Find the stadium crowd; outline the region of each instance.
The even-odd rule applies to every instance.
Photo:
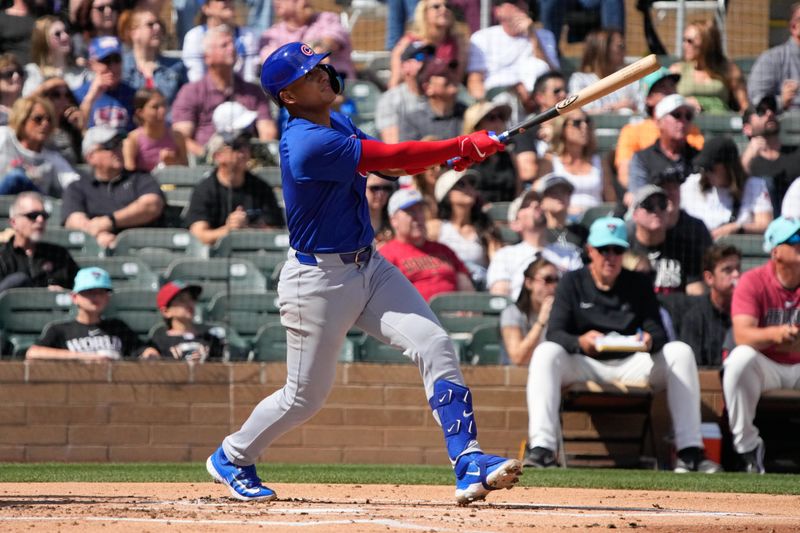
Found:
[[[174,24],[165,22],[165,3],[158,0],[81,0],[58,4],[44,0],[12,0],[0,14],[0,195],[7,200],[0,256],[0,309],[5,292],[25,287],[69,292],[77,313],[67,321],[39,325],[43,334],[26,345],[28,358],[159,358],[202,361],[230,356],[221,328],[192,321],[203,316],[210,287],[174,276],[162,258],[140,266],[162,277],[160,286],[151,287],[154,308],[163,319],[144,333],[104,314],[113,296],[106,258],[126,257],[125,235],[138,228],[173,228],[182,242],[195,242],[207,257],[246,258],[224,248],[238,234],[255,229],[279,234],[285,226],[278,181],[269,179],[279,157],[274,148],[288,117],[258,86],[260,62],[280,45],[300,39],[328,57],[350,90],[339,97],[339,109],[366,132],[386,142],[447,138],[484,129],[499,132],[621,68],[627,62],[623,2],[580,2],[600,11],[603,26],[583,36],[583,55],[573,73],[558,47],[564,15],[558,1],[491,0],[493,25],[480,29],[474,1],[388,0],[386,75],[353,63],[351,36],[336,13],[317,11],[309,0],[248,0],[249,18],[243,21],[232,0],[172,3]],[[800,150],[785,129],[800,120],[800,2],[787,12],[789,39],[761,53],[747,73],[724,53],[723,36],[713,22],[693,21],[685,26],[680,57],[636,83],[513,138],[507,150],[462,172],[438,167],[392,182],[368,175],[366,197],[378,250],[404,273],[427,300],[453,291],[487,293],[509,299],[497,321],[502,363],[529,366],[530,433],[527,465],[554,466],[559,386],[582,380],[642,380],[667,390],[678,445],[677,471],[719,471],[704,455],[699,437],[697,367],[724,368],[723,385],[735,447],[748,471],[763,473],[764,444],[752,422],[760,393],[771,388],[800,388]],[[47,227],[61,226],[93,241],[90,255],[70,241],[50,241]],[[3,355],[17,348],[2,334]]]

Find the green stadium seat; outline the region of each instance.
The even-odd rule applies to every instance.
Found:
[[[694,120],[695,123],[704,135],[710,135],[714,136],[721,135],[726,135],[731,136],[742,133],[743,122],[741,116],[737,113],[715,114],[705,114],[701,113],[696,116]]]
[[[280,251],[284,253],[284,261],[289,247],[289,233],[284,230],[259,230],[247,229],[231,231],[217,242],[211,249],[211,257],[218,257],[238,256],[247,257],[265,251]]]
[[[251,170],[252,173],[264,181],[273,188],[282,187],[281,175],[281,171],[280,167],[275,166],[271,167],[258,167]]]
[[[735,246],[741,251],[743,256],[750,257],[768,258],[770,254],[763,249],[764,240],[763,235],[757,234],[734,234],[723,236],[718,239],[717,243],[723,245],[731,245]]]
[[[82,268],[90,266],[100,267],[110,274],[115,289],[122,289],[126,288],[137,289],[157,290],[159,286],[157,275],[151,271],[148,265],[136,257],[115,256],[101,258],[79,257],[74,260]]]
[[[405,364],[412,364],[411,358],[406,357],[401,349],[384,343],[369,335],[364,335],[360,342],[359,351],[359,360],[365,362]]]
[[[499,322],[499,316],[509,303],[508,298],[483,292],[453,292],[436,295],[430,301],[430,306],[447,332],[454,336],[455,340],[468,342],[474,329],[480,326],[489,325],[497,326]]]
[[[616,113],[601,113],[597,114],[592,114],[591,117],[595,131],[600,130],[613,130],[618,134],[622,127],[629,123],[632,117],[631,115]]]
[[[253,291],[238,291],[233,293],[219,293],[213,296],[207,306],[208,310],[206,318],[212,321],[229,325],[234,329],[247,341],[254,341],[260,328],[269,323],[280,323],[280,315],[278,303],[278,296],[276,292]]]
[[[612,202],[606,202],[597,206],[587,209],[583,214],[581,218],[580,224],[588,229],[596,219],[606,216],[613,216],[617,208],[617,204]]]
[[[206,177],[215,167],[206,165],[190,167],[188,166],[167,166],[153,170],[152,175],[163,188],[163,185],[172,185],[177,188],[182,187],[192,187],[196,185]]]
[[[499,325],[492,324],[488,325],[480,326],[472,331],[472,337],[466,347],[466,362],[473,365],[493,365],[500,364],[503,346]]]
[[[157,290],[147,289],[120,289],[113,292],[110,302],[103,316],[107,318],[116,318],[125,322],[139,337],[143,342],[147,339],[151,329],[155,326],[163,323],[163,319],[157,306],[156,301]]]
[[[520,233],[512,229],[506,225],[499,225],[499,229],[502,241],[506,245],[511,245],[519,243],[521,241],[521,237]]]
[[[508,224],[508,213],[511,202],[505,201],[499,201],[497,202],[493,202],[488,205],[486,212],[491,219],[500,225],[504,225]]]
[[[177,188],[162,188],[162,191],[166,199],[168,205],[184,207],[189,205],[194,188],[185,187]]]
[[[370,81],[361,79],[349,81],[345,85],[345,96],[351,99],[356,107],[358,119],[361,121],[374,119],[378,99],[381,94],[380,88],[374,83]]]
[[[178,228],[132,228],[120,231],[113,251],[113,255],[136,256],[150,266],[152,270],[158,274],[162,273],[173,260],[188,257],[201,258],[206,256],[206,247],[187,230]]]
[[[25,352],[40,336],[45,325],[53,321],[71,318],[74,314],[70,292],[56,292],[43,288],[17,288],[7,290],[0,294],[0,354],[5,356],[24,357]]]
[[[739,66],[745,78],[748,77],[757,58],[755,57],[742,57],[733,59],[733,62],[738,66]]]
[[[259,329],[252,344],[252,360],[257,361],[285,361],[287,345],[286,340],[286,329],[279,323],[267,323]],[[360,339],[360,330],[357,336],[348,335],[345,341],[339,356],[338,360],[342,362],[353,362],[355,359],[355,355],[358,350]]]
[[[182,280],[188,283],[198,284],[203,287],[203,292],[200,297],[200,302],[206,305],[216,295],[220,293],[249,291],[266,293],[267,282],[265,278],[251,262],[244,259],[232,258],[217,258],[207,259],[183,258],[172,261],[163,275],[165,280]]]
[[[287,258],[286,252],[282,251],[271,251],[269,252],[261,252],[253,255],[247,254],[236,254],[236,256],[251,261],[265,277],[267,281],[267,286],[268,290],[276,290],[279,279],[280,271]]]
[[[49,224],[44,236],[43,241],[59,245],[69,250],[73,257],[83,256],[94,257],[100,257],[102,250],[97,243],[94,237],[82,231],[71,229]]]

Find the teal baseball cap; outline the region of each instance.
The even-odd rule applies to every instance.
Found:
[[[629,247],[625,223],[622,219],[615,217],[601,217],[594,221],[591,226],[587,243],[593,247],[598,248],[611,245],[625,248]]]
[[[655,85],[662,80],[667,78],[671,78],[677,83],[680,78],[679,74],[671,72],[666,67],[662,67],[642,78],[640,82],[640,86],[642,93],[645,97],[648,96]]]
[[[765,252],[769,252],[776,247],[782,244],[795,244],[800,243],[800,218],[787,218],[782,216],[773,220],[769,225],[764,234],[764,248]]]
[[[87,267],[79,270],[74,281],[73,292],[77,293],[88,290],[99,289],[113,290],[111,277],[108,272],[101,268],[97,267]]]

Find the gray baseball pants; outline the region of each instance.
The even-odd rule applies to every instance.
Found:
[[[434,382],[441,379],[464,385],[453,343],[427,304],[416,289],[401,272],[375,252],[367,264],[343,264],[338,254],[315,254],[318,266],[302,265],[290,250],[289,258],[282,270],[278,287],[281,321],[287,332],[287,381],[283,387],[260,402],[239,430],[225,438],[222,445],[226,456],[236,464],[243,466],[255,463],[260,455],[274,440],[311,417],[322,407],[333,385],[338,357],[347,333],[354,325],[383,342],[401,347],[419,368],[425,388],[425,401],[433,395]]]

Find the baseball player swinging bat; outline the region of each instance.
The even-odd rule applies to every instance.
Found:
[[[642,58],[620,70],[582,89],[578,94],[569,96],[551,108],[528,119],[496,136],[500,142],[507,143],[510,138],[524,132],[533,127],[580,108],[621,88],[640,79],[657,70],[660,66],[654,53]],[[447,166],[452,167],[460,158],[455,158],[447,161]]]

